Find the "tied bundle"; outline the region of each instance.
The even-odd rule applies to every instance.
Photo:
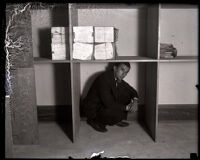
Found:
[[[160,58],[175,58],[177,55],[177,50],[172,44],[162,43],[160,45]]]

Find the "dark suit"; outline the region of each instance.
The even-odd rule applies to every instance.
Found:
[[[115,71],[111,70],[103,73],[96,78],[83,102],[84,110],[85,114],[88,119],[95,119],[100,122],[107,125],[112,125],[118,122],[119,122],[126,117],[127,113],[125,110],[126,105],[130,103],[131,98],[138,97],[137,91],[126,82],[123,79],[120,84],[119,82],[116,87],[116,82],[114,76],[114,72]]]

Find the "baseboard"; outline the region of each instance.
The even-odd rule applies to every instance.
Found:
[[[57,106],[52,105],[49,105],[45,106],[37,106],[38,120],[39,121],[66,121],[64,122],[72,121],[72,109],[71,105],[55,105]]]
[[[186,104],[188,105],[182,104],[168,104],[166,105],[159,105],[158,110],[158,121],[162,121],[179,120],[197,120],[198,118],[198,105],[196,104]],[[38,120],[41,121],[71,121],[72,117],[71,112],[72,114],[72,109],[70,105],[61,105],[57,106],[39,106],[37,107],[38,113]],[[139,105],[138,110],[137,112],[128,114],[127,120],[133,121],[136,120],[143,120],[144,118],[144,105]],[[81,119],[83,120],[87,119],[83,116],[81,116]]]
[[[197,120],[198,118],[198,104],[166,104],[164,105],[159,105],[158,110],[158,119],[159,121],[172,120]]]

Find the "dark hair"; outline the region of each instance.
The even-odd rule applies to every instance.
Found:
[[[114,62],[114,66],[118,67],[119,65],[123,64],[127,66],[129,68],[131,68],[131,66],[129,62],[116,62],[115,64]]]

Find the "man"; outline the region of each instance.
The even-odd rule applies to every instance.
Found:
[[[137,109],[138,96],[137,91],[133,88],[126,82],[123,79],[128,73],[131,67],[129,62],[120,62],[114,64],[113,69],[105,72],[96,78],[83,102],[84,110],[85,114],[87,118],[87,123],[93,127],[96,130],[100,132],[107,132],[106,125],[116,125],[122,127],[128,126],[129,124],[127,122],[121,121],[127,117],[127,112],[135,112]]]

